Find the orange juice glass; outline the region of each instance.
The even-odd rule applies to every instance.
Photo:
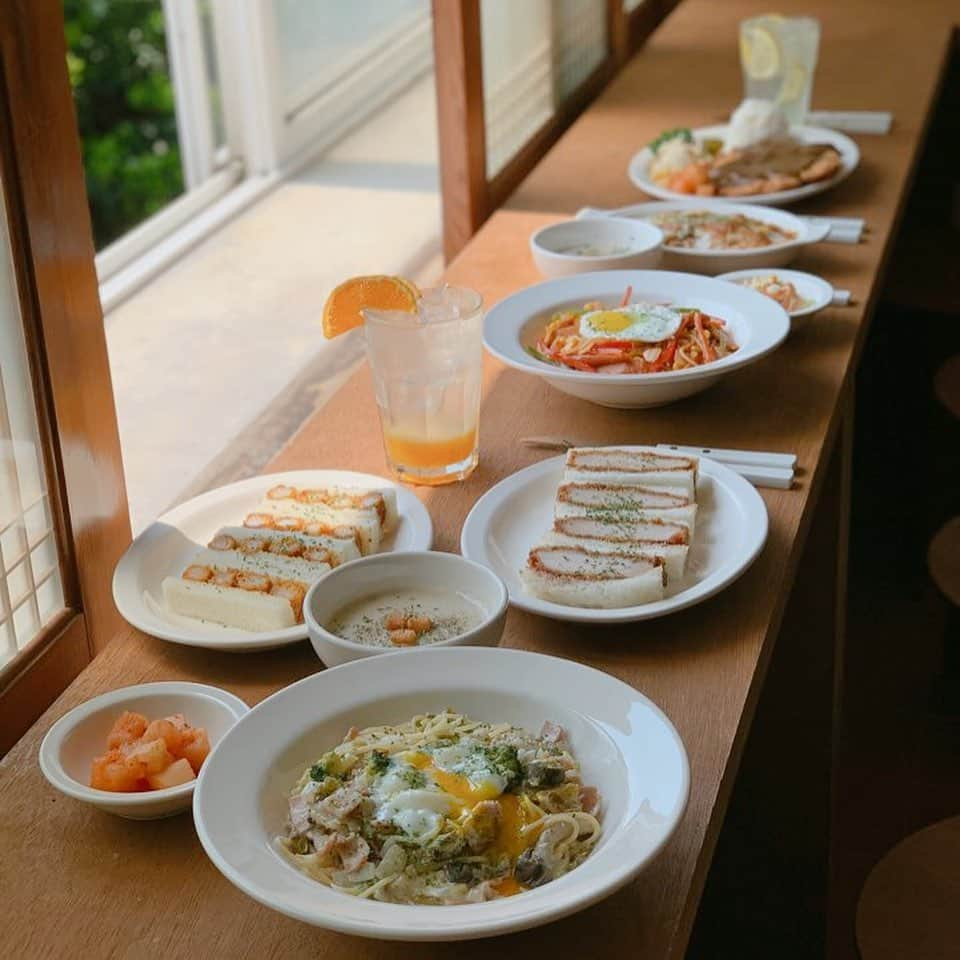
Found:
[[[482,360],[482,298],[477,292],[464,288],[444,287],[424,291],[416,312],[364,310],[366,346],[380,415],[388,465],[397,478],[408,483],[434,485],[462,480],[472,472],[478,461],[478,431]]]

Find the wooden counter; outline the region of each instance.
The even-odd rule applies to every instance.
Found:
[[[241,895],[205,859],[188,817],[150,823],[125,822],[65,798],[46,785],[35,762],[39,741],[55,718],[90,696],[118,686],[156,679],[187,678],[224,686],[252,703],[320,666],[306,643],[280,652],[240,656],[176,647],[132,631],[115,638],[0,765],[0,877],[4,954],[11,957],[176,957],[469,958],[487,956],[674,957],[683,955],[788,599],[803,569],[823,593],[826,622],[809,636],[811,656],[833,660],[842,604],[835,587],[843,571],[845,445],[837,443],[860,345],[945,60],[957,11],[931,1],[911,5],[812,1],[802,11],[822,16],[825,32],[815,97],[818,108],[893,109],[896,127],[888,137],[860,137],[864,165],[849,181],[809,207],[820,212],[865,215],[870,226],[868,241],[857,247],[825,245],[800,264],[853,291],[856,306],[825,311],[795,332],[777,353],[698,396],[659,411],[617,411],[595,407],[551,390],[540,381],[487,361],[480,468],[464,485],[418,491],[434,516],[438,549],[456,550],[462,519],[489,486],[541,456],[517,443],[521,436],[552,433],[595,442],[674,442],[789,451],[799,455],[800,479],[793,491],[762,491],[770,516],[770,539],[760,559],[742,579],[715,599],[667,619],[604,629],[562,624],[510,611],[504,644],[579,659],[630,682],[663,707],[682,735],[691,761],[692,797],[681,827],[651,867],[631,886],[586,912],[538,930],[486,943],[415,945],[366,941],[317,930],[278,915]],[[720,120],[739,97],[735,23],[765,3],[687,0],[614,84],[560,142],[504,210],[493,217],[449,269],[449,280],[479,288],[489,302],[538,279],[526,248],[534,227],[584,204],[614,205],[637,198],[624,173],[630,154],[666,126]],[[369,380],[364,369],[303,428],[273,464],[273,468],[338,467],[381,473],[385,469]],[[819,515],[823,529],[810,541],[829,548],[835,561],[821,569],[803,546]]]

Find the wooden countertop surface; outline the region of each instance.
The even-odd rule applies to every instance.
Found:
[[[893,110],[896,126],[887,137],[859,137],[863,167],[843,186],[804,209],[866,216],[871,232],[860,246],[823,245],[799,264],[854,292],[854,307],[826,310],[794,333],[777,353],[698,396],[658,411],[617,411],[595,407],[553,391],[541,382],[487,360],[480,467],[465,484],[418,492],[432,511],[439,550],[457,550],[461,520],[489,486],[542,456],[517,444],[522,435],[555,434],[601,442],[674,442],[795,452],[802,472],[793,491],[762,491],[770,516],[770,539],[760,559],[738,583],[700,607],[657,621],[603,629],[555,623],[510,611],[504,644],[578,659],[630,682],[664,708],[682,735],[691,761],[692,798],[680,828],[650,868],[628,888],[586,912],[540,929],[490,942],[418,945],[366,941],[317,930],[269,911],[234,889],[205,858],[187,816],[149,823],[125,822],[63,797],[45,783],[35,761],[40,740],[54,719],[89,697],[119,686],[159,679],[187,678],[228,688],[251,703],[321,667],[306,643],[277,652],[241,656],[177,647],[131,631],[115,638],[0,764],[0,879],[5,953],[12,957],[213,957],[432,958],[545,955],[661,957],[682,956],[810,517],[872,303],[946,56],[957,10],[931,0],[910,5],[812,0],[801,11],[820,15],[825,29],[815,95],[817,108]],[[482,290],[488,303],[538,279],[526,248],[532,229],[580,206],[622,204],[639,198],[624,175],[628,157],[664,127],[721,120],[740,95],[735,24],[764,3],[686,0],[594,106],[575,124],[503,210],[492,218],[448,270],[449,280]],[[298,434],[274,462],[273,468],[336,467],[383,473],[385,469],[368,375],[363,369]]]

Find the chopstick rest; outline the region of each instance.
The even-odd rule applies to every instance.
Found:
[[[831,301],[831,305],[836,306],[848,306],[852,300],[852,296],[851,291],[839,289],[834,289]]]
[[[809,125],[825,127],[840,131],[865,134],[885,135],[889,133],[892,125],[893,117],[892,113],[888,111],[810,111],[807,116],[806,121]]]

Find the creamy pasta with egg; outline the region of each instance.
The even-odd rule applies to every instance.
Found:
[[[600,837],[598,791],[583,784],[563,729],[549,721],[538,736],[506,723],[486,723],[449,711],[418,716],[401,725],[351,729],[343,741],[306,770],[290,793],[287,829],[277,844],[293,864],[310,877],[344,893],[388,902],[435,905],[479,902],[514,895],[558,878],[583,862]]]

